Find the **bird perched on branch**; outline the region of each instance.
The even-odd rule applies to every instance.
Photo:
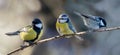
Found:
[[[95,16],[82,14],[78,12],[73,12],[76,14],[82,18],[83,18],[84,24],[85,26],[92,30],[94,30],[104,27],[106,27],[107,23],[106,23],[105,19],[99,16]]]
[[[65,13],[61,13],[63,14],[60,14],[58,19],[57,20],[56,24],[56,28],[59,34],[62,35],[69,34],[73,34],[77,32],[72,24],[70,18],[69,20],[69,16]],[[78,38],[76,39],[83,40],[81,37],[77,36],[74,37]],[[70,36],[71,37],[66,37],[68,38],[72,37]]]
[[[32,44],[40,39],[43,33],[43,25],[40,19],[36,18],[32,21],[32,25],[29,25],[18,30],[14,32],[6,33],[6,35],[11,36],[16,35],[20,35],[21,39],[25,42],[29,43],[29,45]]]

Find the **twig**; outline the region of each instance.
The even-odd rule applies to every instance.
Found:
[[[39,41],[33,44],[33,45],[37,44],[39,44],[50,41],[62,38],[66,38],[64,37],[68,36],[81,35],[92,32],[99,32],[110,31],[120,29],[120,27],[115,27],[111,28],[107,28],[94,30],[86,31],[80,32],[73,34],[69,34],[61,36],[57,36],[45,39]],[[24,49],[28,47],[32,46],[32,45],[28,45],[24,47],[20,47],[8,53],[7,55],[10,55],[14,53]]]

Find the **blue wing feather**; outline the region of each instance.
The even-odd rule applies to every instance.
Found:
[[[68,25],[70,29],[71,30],[75,33],[76,32],[75,28],[69,20]]]

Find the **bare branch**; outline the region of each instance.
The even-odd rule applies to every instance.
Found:
[[[57,36],[45,39],[41,40],[37,42],[32,45],[27,45],[24,47],[20,47],[8,53],[7,55],[10,55],[14,53],[24,49],[28,47],[32,46],[36,44],[40,44],[46,42],[47,42],[58,39],[62,38],[66,38],[64,37],[68,36],[81,35],[92,32],[100,32],[109,31],[116,30],[120,29],[120,27],[115,27],[111,28],[107,28],[94,30],[86,31],[80,32],[73,34],[69,34],[61,36]]]

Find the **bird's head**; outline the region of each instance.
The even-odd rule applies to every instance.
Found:
[[[36,27],[42,29],[43,26],[41,20],[39,18],[35,18],[32,22],[33,27]]]
[[[106,27],[107,24],[104,18],[97,16],[96,15],[96,19],[99,23],[99,26],[102,27]]]
[[[69,21],[69,16],[67,14],[64,13],[60,14],[60,15],[57,21],[60,23],[68,23]]]

